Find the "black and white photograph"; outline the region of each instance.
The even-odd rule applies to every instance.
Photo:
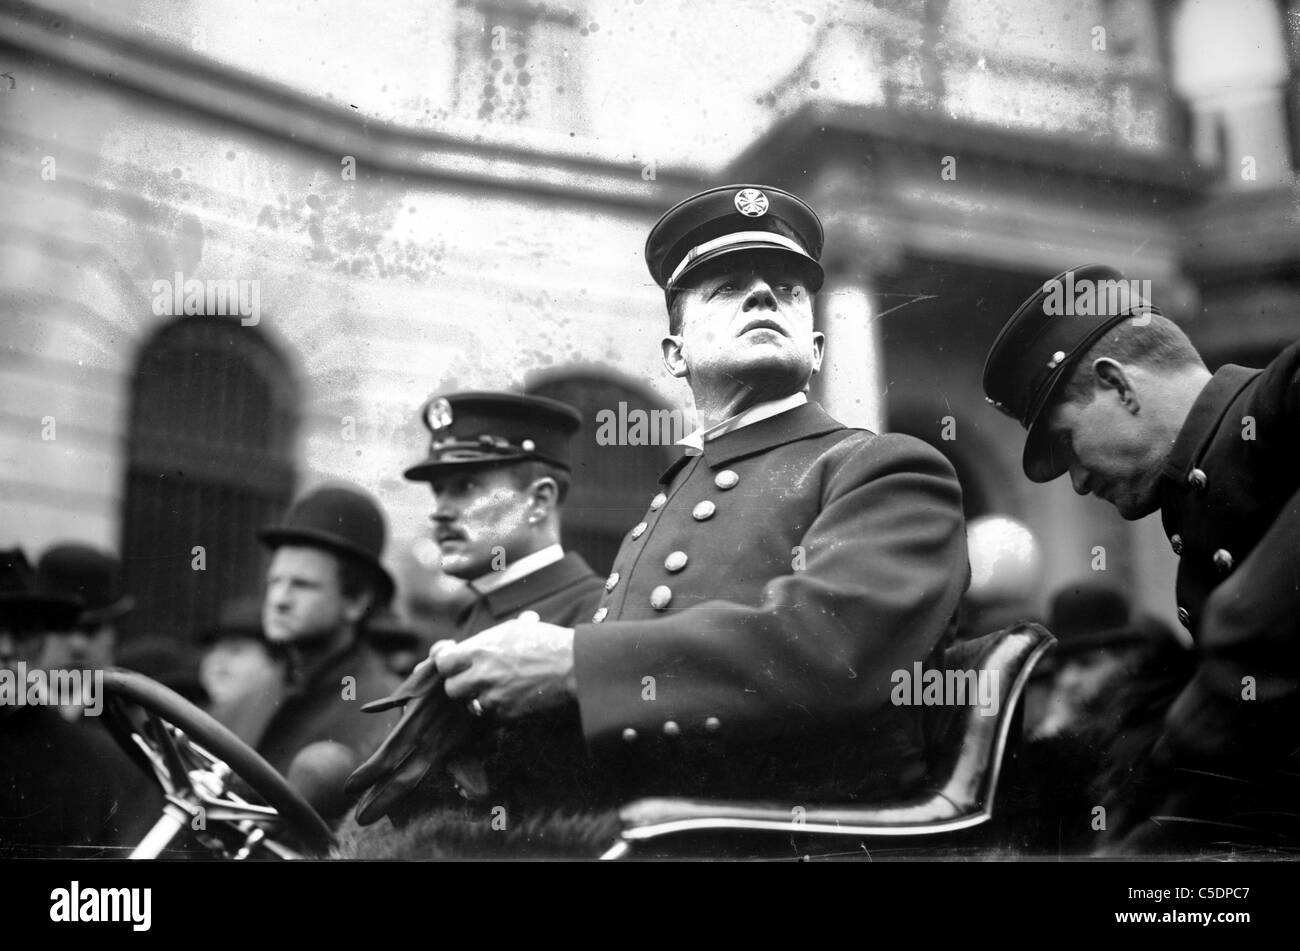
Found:
[[[251,864],[467,863],[611,863],[870,862],[1190,868],[1123,880],[1096,918],[1228,927],[1250,922],[1247,897],[1195,868],[1295,862],[1300,846],[1300,2],[1272,0],[0,0],[0,867],[71,869],[36,917],[149,929],[147,900],[92,888],[93,871],[126,859],[218,867],[231,883]]]

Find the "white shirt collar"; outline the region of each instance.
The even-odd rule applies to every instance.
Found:
[[[493,571],[472,580],[468,583],[478,594],[485,595],[514,582],[564,558],[564,552],[560,543],[555,543],[521,558],[500,571]]]
[[[759,403],[710,427],[697,429],[683,438],[676,444],[685,447],[687,455],[700,455],[703,451],[703,444],[723,435],[791,410],[808,403],[808,395],[801,391],[780,399]]]

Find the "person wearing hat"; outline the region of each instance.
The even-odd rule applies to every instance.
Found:
[[[1162,621],[1152,616],[1135,615],[1126,595],[1106,582],[1084,579],[1062,586],[1051,598],[1047,623],[1057,640],[1054,647],[1034,670],[1025,693],[1021,775],[1036,797],[1023,816],[1030,826],[1039,828],[1040,838],[1030,842],[1031,850],[1085,853],[1097,845],[1095,806],[1102,804],[1110,813],[1117,808],[1116,795],[1153,736],[1173,695],[1185,684],[1191,669],[1191,653]]]
[[[565,403],[541,397],[477,391],[439,395],[426,403],[422,415],[431,440],[427,458],[404,472],[407,479],[428,484],[433,498],[433,537],[440,549],[442,572],[465,581],[474,597],[458,619],[453,637],[435,644],[433,652],[524,614],[550,624],[570,626],[591,616],[602,594],[601,580],[580,555],[561,547],[561,511],[571,483],[571,443],[582,422],[577,411]],[[482,723],[461,761],[473,760],[481,785],[462,783],[459,794],[437,773],[405,796],[387,795],[399,819],[419,805],[436,805],[450,791],[458,805],[461,796],[527,813],[599,803],[608,795],[585,749],[577,706],[571,701],[522,719],[504,721],[494,717]],[[415,759],[437,757],[437,748],[426,743],[421,718],[430,712],[413,708],[402,721],[411,749],[396,737],[376,763],[367,764],[356,782],[374,785],[388,775],[384,763],[409,765]],[[425,664],[404,683],[391,702],[430,695],[424,705],[443,703],[437,668]],[[475,698],[465,698],[474,716],[482,718],[487,712]],[[362,807],[358,819],[369,822],[379,812]],[[459,812],[447,821],[460,821]]]
[[[78,723],[67,722],[51,705],[17,701],[13,689],[26,690],[26,675],[40,666],[49,632],[68,630],[76,625],[85,605],[79,597],[55,588],[31,566],[21,548],[0,550],[0,857],[79,858],[116,855],[137,844],[159,815],[163,804],[157,785],[129,759],[93,716]]]
[[[940,453],[914,438],[845,427],[808,398],[811,378],[821,366],[826,337],[815,329],[813,300],[822,283],[822,225],[813,210],[796,196],[770,186],[741,184],[707,190],[672,207],[652,229],[644,251],[650,274],[664,290],[669,322],[661,353],[667,373],[688,383],[703,426],[683,440],[683,455],[663,474],[641,521],[625,536],[595,612],[572,626],[514,619],[453,645],[435,645],[431,661],[446,677],[446,693],[505,720],[576,701],[587,744],[624,796],[655,795],[846,797],[904,792],[922,781],[925,765],[917,718],[890,703],[891,673],[928,659],[950,627],[968,576],[960,487],[953,469]]]
[[[1300,827],[1279,817],[1294,814],[1295,751],[1300,747],[1300,583],[1300,372],[1300,343],[1289,345],[1263,370],[1227,364],[1212,375],[1186,335],[1116,269],[1093,264],[1060,273],[1040,286],[1013,314],[988,353],[983,380],[988,400],[1027,429],[1022,465],[1027,478],[1040,483],[1068,474],[1077,493],[1096,495],[1131,521],[1159,511],[1172,551],[1180,559],[1175,591],[1179,620],[1193,634],[1198,660],[1195,673],[1168,710],[1161,733],[1126,792],[1125,829],[1118,848],[1133,851],[1208,848],[1225,841],[1268,845],[1300,842]]]
[[[1121,682],[1131,677],[1147,655],[1183,650],[1173,633],[1154,618],[1134,619],[1127,597],[1112,585],[1088,580],[1065,586],[1056,592],[1051,601],[1048,624],[1058,643],[1038,669],[1026,692],[1025,729],[1027,738],[1033,740],[1065,733],[1114,734],[1114,723],[1103,723],[1107,702]]]
[[[51,631],[47,636],[41,666],[51,670],[93,670],[113,666],[119,638],[118,623],[134,609],[134,598],[122,589],[120,562],[113,554],[79,543],[66,543],[52,546],[39,559],[36,570],[41,584],[49,590],[61,592],[80,599],[82,607],[73,625],[65,630]],[[74,720],[81,716],[82,708],[78,703],[59,708],[66,718]]]
[[[271,552],[262,611],[262,627],[268,642],[285,654],[288,673],[287,687],[256,748],[271,765],[286,776],[303,750],[330,743],[330,759],[353,757],[353,767],[375,750],[397,718],[362,714],[361,706],[392,692],[399,682],[361,634],[367,617],[389,602],[396,586],[380,561],[387,531],[379,505],[359,488],[332,484],[307,493],[293,505],[282,523],[259,532],[260,540]],[[351,769],[341,769],[336,784],[340,789]]]

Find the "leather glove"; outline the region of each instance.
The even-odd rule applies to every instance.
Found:
[[[450,796],[453,782],[463,797],[470,799],[486,799],[489,790],[481,760],[472,752],[488,729],[461,702],[450,699],[444,689],[444,677],[432,663],[423,669],[412,673],[391,696],[367,704],[361,708],[366,713],[383,712],[399,706],[405,707],[400,720],[373,755],[350,776],[344,788],[350,794],[364,793],[358,802],[355,815],[358,825],[369,825],[387,814],[397,826],[432,803]]]

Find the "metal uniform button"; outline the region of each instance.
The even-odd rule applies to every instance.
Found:
[[[604,590],[607,592],[611,592],[619,582],[620,576],[618,572],[614,571],[609,575],[604,584]]]
[[[607,615],[609,609],[606,607],[599,607],[594,613],[592,619],[592,623],[601,623]]]
[[[653,589],[649,597],[650,603],[653,608],[660,611],[665,610],[668,606],[672,599],[672,591],[667,585],[660,585]]]
[[[703,521],[712,517],[716,510],[715,504],[709,500],[703,500],[696,505],[692,512],[693,518],[698,521]]]
[[[647,530],[647,523],[643,521],[636,525],[631,532],[631,539],[636,540]]]
[[[1188,484],[1199,490],[1204,490],[1208,484],[1208,478],[1205,472],[1198,468],[1193,468],[1189,473],[1187,477]]]
[[[1181,556],[1183,552],[1183,543],[1180,534],[1176,533],[1170,537],[1170,541],[1172,549],[1175,555]]]
[[[1225,573],[1231,570],[1233,566],[1233,558],[1230,552],[1225,549],[1219,549],[1212,556],[1214,564],[1219,571]]]
[[[1186,628],[1190,629],[1190,615],[1185,607],[1179,606],[1177,610],[1177,615],[1180,623]]]
[[[676,721],[669,720],[664,723],[663,728],[665,735],[670,736],[679,736],[681,731],[679,725]]]
[[[622,734],[622,739],[626,742],[634,742],[638,737],[637,731],[631,727],[623,729]]]
[[[650,503],[650,509],[653,511],[657,511],[666,503],[667,499],[666,495],[661,492],[652,499]]]
[[[674,573],[681,571],[686,565],[689,559],[687,553],[680,551],[674,551],[668,555],[665,559],[664,565],[667,571]]]
[[[711,716],[705,719],[704,724],[705,729],[710,732],[717,732],[721,727],[721,722],[717,717]]]
[[[719,489],[728,490],[736,486],[739,481],[739,476],[735,471],[727,469],[717,473],[714,480],[715,484]]]

